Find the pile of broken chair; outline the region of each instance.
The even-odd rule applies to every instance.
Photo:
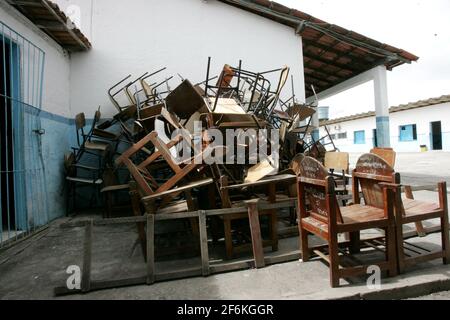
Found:
[[[326,153],[324,146],[311,139],[311,118],[317,110],[308,106],[296,103],[295,94],[286,102],[282,100],[281,93],[287,81],[289,72],[287,67],[267,72],[255,73],[226,65],[218,77],[210,78],[210,61],[206,80],[196,85],[185,79],[173,91],[168,85],[169,78],[159,82],[147,82],[152,75],[145,75],[117,90],[117,85],[110,90],[110,96],[119,112],[112,120],[96,126],[95,130],[107,130],[115,125],[120,127],[119,141],[127,146],[123,152],[117,146],[114,158],[115,170],[126,167],[128,180],[125,185],[105,187],[104,192],[125,188],[129,191],[134,217],[137,226],[139,241],[147,262],[147,278],[136,278],[132,283],[152,283],[159,279],[197,275],[197,270],[189,270],[175,275],[159,274],[155,271],[155,256],[174,253],[179,257],[187,253],[196,256],[200,247],[202,262],[201,275],[239,269],[242,263],[210,267],[209,253],[218,247],[224,258],[230,259],[249,249],[253,251],[252,265],[259,268],[270,262],[264,252],[265,246],[278,251],[279,226],[282,219],[299,231],[301,237],[301,256],[305,262],[312,256],[322,257],[329,263],[331,286],[338,286],[341,279],[367,273],[367,265],[361,264],[357,254],[368,249],[383,251],[384,261],[370,263],[394,275],[414,263],[436,258],[449,259],[447,200],[445,183],[439,185],[440,204],[435,205],[409,199],[402,201],[399,175],[388,162],[375,154],[369,154],[361,157],[352,176],[353,203],[340,202],[339,193],[348,194],[348,154]],[[404,243],[403,225],[434,218],[440,218],[443,244],[439,252],[432,252],[413,243]],[[250,147],[251,140],[266,140],[265,150],[270,156],[259,158],[255,166],[249,160],[255,157]],[[232,148],[215,139],[212,131],[224,133],[227,129],[239,130]],[[372,228],[385,230],[380,236],[372,240],[360,239],[361,232]],[[130,104],[122,107],[116,100],[117,92],[125,92]],[[285,256],[276,256],[273,261],[286,261],[299,258],[300,254],[290,252]],[[325,241],[325,245],[309,247],[311,234]],[[271,73],[279,74],[279,80],[274,90],[266,76]],[[270,146],[274,139],[280,144],[279,157],[274,156]],[[350,268],[340,265],[348,256],[353,263]],[[137,81],[141,84],[142,90],[130,90]],[[338,190],[338,179],[343,177],[343,190]],[[89,250],[85,248],[85,261],[89,261]],[[338,238],[339,234],[346,234],[345,242]],[[236,160],[244,155],[244,165]],[[271,135],[276,130],[280,131],[279,137]],[[82,271],[89,278],[90,269]],[[266,136],[260,137],[259,132],[266,132]],[[92,244],[86,240],[87,248]],[[113,282],[102,287],[113,286]]]
[[[297,151],[303,151],[302,144],[310,130],[310,120],[315,110],[309,106],[297,104],[294,94],[287,102],[283,101],[281,95],[289,76],[289,67],[258,73],[243,70],[240,63],[237,69],[226,64],[219,76],[210,78],[210,59],[206,79],[203,83],[193,84],[185,78],[175,89],[161,93],[156,89],[164,82],[149,84],[147,74],[139,79],[143,90],[130,93],[131,82],[123,88],[135,104],[119,109],[119,114],[113,117],[134,144],[115,159],[116,168],[126,167],[131,177],[129,183],[133,212],[137,217],[146,214],[162,216],[166,214],[183,217],[183,213],[219,209],[223,210],[224,214],[208,218],[208,226],[215,245],[224,239],[226,256],[229,260],[238,252],[252,247],[253,234],[249,228],[247,209],[249,201],[273,202],[295,200],[295,175],[288,169]],[[278,218],[277,211],[273,209],[260,212],[267,239],[263,244],[278,250]],[[198,248],[198,221],[191,218],[181,223],[177,231],[178,236],[184,232],[194,240],[183,243],[190,243],[192,248]],[[226,141],[218,142],[212,132],[220,133],[222,137],[227,137],[229,130],[233,130],[232,151]],[[145,228],[143,223],[137,226],[142,249],[146,256],[146,241]],[[273,145],[282,144],[280,157],[269,156]],[[269,74],[279,75],[277,84],[274,88],[266,76]],[[174,238],[165,234],[163,225],[157,233],[161,230],[159,239]],[[295,223],[294,209],[287,217],[288,223]],[[251,147],[252,143],[258,146],[261,139],[265,141],[259,149]],[[102,190],[114,190],[115,186],[110,186]],[[185,253],[185,245],[177,251]],[[280,135],[272,135],[275,129]],[[145,99],[139,98],[144,91]],[[235,208],[245,208],[240,212]],[[167,247],[164,252],[172,252]],[[259,152],[266,156],[258,157]],[[109,95],[114,99],[115,93]]]

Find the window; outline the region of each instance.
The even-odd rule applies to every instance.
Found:
[[[412,124],[414,125],[410,125],[400,126],[399,142],[417,141],[417,128],[416,124]]]
[[[354,134],[354,144],[365,144],[365,132],[364,130],[362,131],[355,131]]]
[[[347,133],[346,132],[344,133],[339,133],[337,137],[339,139],[347,139]]]
[[[337,138],[336,134],[331,134],[330,137],[332,140],[336,140],[336,136]]]

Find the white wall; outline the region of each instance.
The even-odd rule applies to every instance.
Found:
[[[70,60],[68,54],[55,42],[28,20],[11,7],[2,1],[0,4],[0,20],[12,29],[30,41],[45,52],[45,65],[44,76],[43,99],[43,109],[52,113],[63,116],[72,117],[72,113],[70,109]]]
[[[304,85],[302,47],[301,38],[295,34],[295,30],[259,16],[213,0],[208,1],[194,0],[135,0],[131,1],[115,0],[77,0],[73,1],[57,0],[62,8],[67,10],[68,6],[76,4],[81,6],[81,29],[88,34],[93,45],[92,51],[85,53],[73,54],[71,68],[71,102],[74,112],[85,111],[89,118],[97,106],[102,105],[103,116],[111,116],[115,111],[107,96],[107,89],[113,84],[130,73],[136,77],[147,71],[153,71],[165,66],[169,67],[166,74],[177,76],[171,83],[172,88],[180,83],[177,72],[194,83],[205,80],[208,55],[212,57],[212,74],[218,74],[225,63],[237,65],[240,58],[243,60],[243,68],[258,71],[265,71],[289,65],[296,81],[296,94],[300,100],[304,100]],[[290,81],[284,90],[290,94]],[[273,85],[278,81],[278,76]]]
[[[425,145],[431,150],[430,122],[441,121],[442,128],[443,150],[450,151],[450,103],[445,103],[436,105],[392,113],[391,112],[390,116],[391,146],[398,152],[420,152],[420,145]],[[373,131],[376,127],[376,122],[375,117],[371,117],[356,120],[343,122],[339,124],[328,125],[331,134],[347,132],[347,139],[338,139],[334,140],[337,147],[344,152],[369,152],[373,145]],[[405,125],[410,125],[417,124],[417,141],[407,142],[399,142],[399,127]],[[358,145],[354,145],[354,131],[365,130],[366,140],[366,144]],[[325,130],[321,127],[321,134],[324,135]]]

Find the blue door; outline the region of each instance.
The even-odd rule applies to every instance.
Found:
[[[40,114],[45,53],[4,24],[0,22],[0,207],[1,211],[0,228],[0,248],[7,242],[16,240],[48,222],[46,191],[45,170],[40,143],[40,136],[35,132],[40,132]]]

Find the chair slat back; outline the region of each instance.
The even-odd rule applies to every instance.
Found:
[[[152,97],[153,95],[153,88],[149,85],[145,79],[140,79],[141,85],[147,98],[147,99]]]
[[[393,168],[395,168],[396,158],[396,152],[391,148],[375,148],[371,150],[370,153],[375,154],[382,158],[383,159]]]
[[[76,129],[78,130],[83,129],[86,125],[86,121],[84,112],[76,115],[75,120]]]
[[[305,157],[300,166],[300,178],[299,180],[302,185],[305,195],[305,197],[309,202],[311,213],[320,218],[323,222],[327,223],[329,218],[332,218],[330,210],[330,201],[334,202],[333,208],[337,208],[336,215],[339,222],[343,222],[341,214],[337,205],[337,200],[334,191],[334,184],[333,184],[325,167],[315,159],[310,157]]]
[[[354,202],[359,204],[359,185],[361,188],[365,204],[366,205],[382,209],[384,208],[383,190],[379,183],[385,182],[392,183],[396,182],[396,177],[394,169],[384,160],[380,157],[374,154],[364,154],[359,159],[353,174],[353,184]]]
[[[153,132],[150,136],[150,138],[153,144],[161,154],[161,155],[172,169],[176,174],[182,170],[175,160],[172,156],[172,154],[168,146],[161,140],[156,132]]]
[[[231,67],[227,64],[226,64],[223,69],[216,86],[222,88],[227,88],[231,86],[231,83],[235,75],[235,74]]]
[[[327,152],[325,155],[325,159],[324,164],[325,166],[328,170],[343,171],[347,173],[349,172],[349,154],[345,152]]]

